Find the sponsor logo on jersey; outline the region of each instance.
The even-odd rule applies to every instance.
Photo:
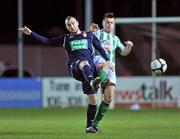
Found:
[[[102,47],[103,47],[105,51],[110,51],[111,49],[111,45],[112,45],[110,41],[103,41],[102,43]]]
[[[87,39],[83,39],[79,40],[74,40],[70,42],[71,48],[72,51],[80,49],[87,49],[88,47],[88,43]]]

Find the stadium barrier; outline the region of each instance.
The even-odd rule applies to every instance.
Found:
[[[151,77],[144,76],[142,77],[118,77],[117,80],[117,89],[114,100],[114,104],[116,107],[121,106],[125,107],[129,107],[135,103],[137,103],[141,106],[148,107],[180,107],[180,94],[179,92],[180,88],[179,83],[180,85],[180,78],[176,77],[157,77],[155,80],[155,84],[153,84],[153,78]],[[57,107],[82,106],[82,107],[87,106],[87,100],[81,89],[81,83],[69,77],[70,78],[45,78],[43,81],[43,106],[46,107]],[[100,101],[101,97],[99,92],[98,97],[98,101]]]
[[[26,78],[22,79],[12,78],[4,78],[0,79],[0,108],[20,108],[43,107],[47,108],[56,107],[87,107],[87,99],[85,94],[84,96],[81,87],[81,83],[75,80],[70,77],[59,77],[55,78],[53,77],[51,78],[41,78],[43,79],[35,78]],[[117,90],[113,101],[115,107],[129,107],[134,104],[138,104],[144,107],[166,107],[175,108],[180,107],[180,94],[179,92],[180,88],[179,83],[180,85],[180,79],[177,75],[177,77],[167,76],[169,77],[156,77],[155,80],[149,76],[144,76],[140,77],[117,77]],[[99,91],[98,96],[98,103],[101,99],[101,95]]]
[[[63,77],[61,78],[44,78],[42,83],[43,99],[43,107],[65,107],[80,106],[85,107],[87,104],[86,96],[84,95],[83,94],[81,87],[81,82],[79,82],[75,80],[70,77]]]
[[[145,77],[128,77],[118,78],[117,85],[118,88],[115,97],[115,107],[122,106],[128,107],[134,104],[139,104],[140,106],[149,107],[171,107],[173,108],[180,107],[180,95],[179,90],[180,92],[180,85],[179,87],[180,82],[180,78],[178,76],[176,77],[168,76],[170,77],[156,77],[155,80],[152,78],[154,77],[147,77],[143,76]],[[153,79],[154,81],[154,85],[153,83]]]
[[[39,108],[37,107],[42,107],[42,100],[41,95],[42,97],[41,86],[41,79],[37,79],[33,78],[26,79],[8,78],[1,78],[0,81],[0,108],[30,108],[34,107]]]

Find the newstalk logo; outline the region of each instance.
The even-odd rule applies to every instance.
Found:
[[[167,86],[167,82],[165,81],[160,81],[159,86],[160,87],[155,87],[151,86],[148,88],[149,87],[144,84],[142,84],[141,89],[142,95],[142,99],[147,100],[158,100],[156,99],[161,100],[173,100],[172,89],[173,87],[172,86],[168,87]]]
[[[167,105],[171,107],[171,105],[176,106],[177,106],[177,102],[178,98],[177,96],[173,95],[173,86],[168,86],[166,81],[160,81],[158,85],[159,86],[148,85],[144,83],[142,83],[139,87],[139,89],[135,90],[118,90],[116,94],[115,101],[115,102],[120,103],[125,103],[129,105],[135,102],[144,105],[159,105],[157,106],[163,105],[163,106]]]

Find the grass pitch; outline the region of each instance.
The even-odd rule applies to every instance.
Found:
[[[94,134],[88,134],[84,132],[84,129],[86,117],[86,109],[78,108],[69,108],[65,109],[57,108],[56,109],[52,108],[53,109],[0,109],[0,139],[180,139],[180,109],[143,109],[139,111],[132,111],[127,109],[123,109],[117,108],[108,112],[103,120],[100,125],[102,129],[102,133]]]

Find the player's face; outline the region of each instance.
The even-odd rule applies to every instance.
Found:
[[[113,18],[105,18],[103,21],[103,28],[106,32],[111,33],[112,33],[115,25],[115,19]]]
[[[79,27],[79,25],[78,21],[74,18],[73,17],[68,20],[67,19],[65,23],[67,30],[71,33],[77,33],[79,29],[78,25]]]

